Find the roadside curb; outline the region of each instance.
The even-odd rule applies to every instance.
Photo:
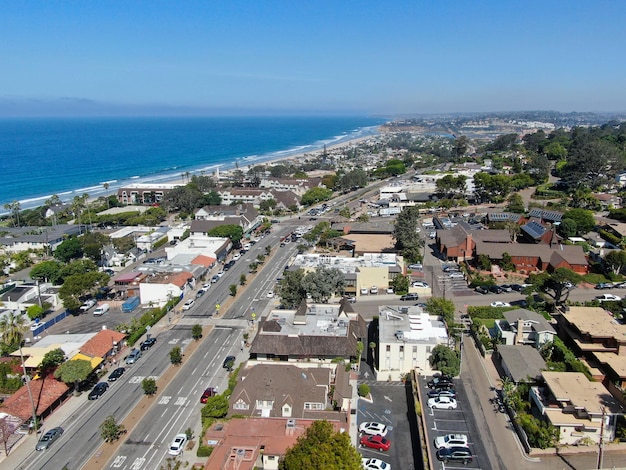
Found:
[[[157,393],[153,396],[148,396],[144,395],[141,399],[124,418],[120,424],[124,425],[127,435],[131,433],[136,425],[147,411],[153,406],[158,403],[158,399],[164,391],[167,385],[184,367],[170,365],[157,381]],[[105,467],[121,446],[127,439],[119,439],[112,443],[103,443],[96,449],[92,455],[82,468],[86,470],[99,470]],[[203,327],[203,338],[198,341],[191,341],[184,351],[184,356],[192,356],[202,342],[208,335],[215,326],[210,325]]]

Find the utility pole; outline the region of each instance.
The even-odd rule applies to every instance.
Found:
[[[603,469],[603,457],[604,435],[604,428],[605,424],[606,410],[604,406],[601,406],[602,416],[601,420],[600,437],[598,446],[599,446],[598,452],[597,469]]]

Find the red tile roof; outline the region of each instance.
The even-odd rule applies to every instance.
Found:
[[[191,264],[205,266],[205,267],[209,267],[213,265],[217,260],[215,258],[203,255],[199,255],[191,261]]]
[[[125,334],[112,330],[101,330],[81,347],[80,352],[86,355],[93,357],[105,358],[106,356],[113,347],[114,342],[120,343],[126,336]]]
[[[69,388],[66,384],[50,377],[30,381],[30,388],[35,403],[37,416],[42,416],[49,408],[67,392]],[[27,385],[24,385],[10,397],[6,399],[0,407],[0,411],[19,418],[25,422],[32,414],[32,408],[28,391]]]

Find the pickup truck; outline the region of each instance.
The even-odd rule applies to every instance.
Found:
[[[80,308],[81,312],[86,312],[96,305],[97,303],[95,299],[88,299]]]

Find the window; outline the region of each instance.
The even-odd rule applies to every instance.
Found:
[[[324,409],[324,405],[321,403],[317,403],[305,402],[304,406],[305,410],[322,410]]]
[[[247,410],[249,409],[249,405],[241,400],[240,400],[233,404],[233,409],[240,410]]]
[[[404,353],[404,347],[405,346],[401,345],[399,351],[401,352],[399,353]]]
[[[391,347],[390,345],[386,345],[386,352],[390,352]]]
[[[429,346],[426,347],[426,352],[427,354],[431,352],[431,347]]]
[[[412,349],[412,351],[415,355],[417,352],[417,346],[413,346]]]

